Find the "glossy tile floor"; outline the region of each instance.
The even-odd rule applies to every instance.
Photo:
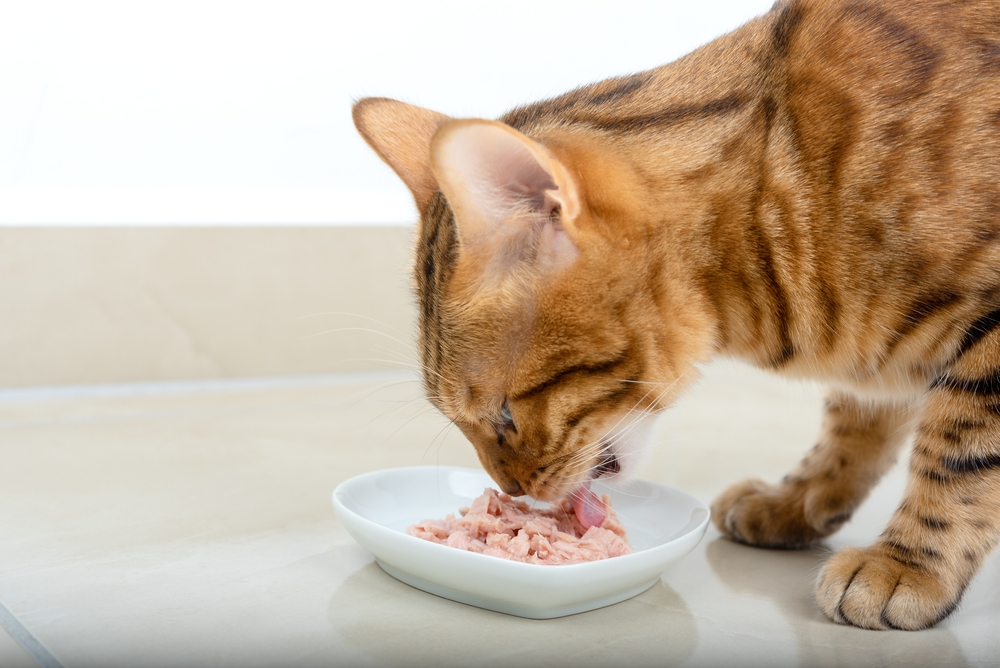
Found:
[[[334,666],[517,665],[584,666],[629,665],[741,666],[998,665],[1000,661],[1000,554],[995,554],[969,588],[961,609],[936,629],[920,632],[873,632],[837,626],[820,614],[812,598],[812,580],[829,550],[848,544],[867,544],[878,534],[902,492],[904,462],[882,483],[854,520],[821,550],[774,552],[737,546],[710,532],[696,550],[643,595],[605,609],[549,621],[524,620],[469,607],[417,591],[385,575],[339,525],[329,504],[333,486],[352,475],[383,467],[424,464],[476,465],[473,450],[420,397],[418,384],[388,373],[383,375],[0,393],[0,630],[0,666]],[[740,367],[716,365],[687,397],[664,416],[643,477],[684,488],[707,501],[729,483],[750,475],[776,480],[796,461],[817,434],[821,399],[819,388],[776,380]]]

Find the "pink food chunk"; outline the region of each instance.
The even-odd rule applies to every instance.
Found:
[[[624,528],[612,509],[607,495],[592,501],[603,505],[604,518],[599,526],[584,527],[575,511],[572,499],[564,499],[546,510],[532,510],[529,505],[488,487],[469,507],[460,509],[460,518],[450,514],[444,520],[424,520],[407,528],[407,532],[415,537],[456,548],[511,560],[544,565],[572,564],[605,559],[631,553]]]

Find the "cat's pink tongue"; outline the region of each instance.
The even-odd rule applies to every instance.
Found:
[[[587,528],[601,525],[606,517],[603,501],[590,491],[590,481],[580,488],[570,496],[575,514],[582,525]]]

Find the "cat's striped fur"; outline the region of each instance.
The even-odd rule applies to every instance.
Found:
[[[389,100],[363,99],[355,108],[355,121],[365,138],[411,187],[422,213],[415,271],[426,387],[434,403],[468,435],[488,471],[507,490],[550,499],[593,475],[614,475],[633,466],[635,434],[692,379],[694,364],[717,355],[734,356],[782,373],[827,381],[833,386],[819,443],[794,472],[776,486],[752,480],[729,488],[713,505],[714,523],[732,539],[764,547],[801,547],[829,535],[844,523],[891,463],[908,434],[915,433],[909,487],[887,530],[871,548],[844,551],[830,559],[819,578],[816,599],[834,620],[870,628],[924,628],[952,612],[968,582],[1000,536],[1000,7],[996,0],[790,0],[743,27],[662,68],[585,87],[561,97],[513,110],[497,123],[458,121]],[[462,186],[461,166],[488,163],[464,156],[480,145],[520,165],[536,160],[524,187],[535,217],[510,209],[518,233],[506,238],[492,213],[507,199],[481,209]]]

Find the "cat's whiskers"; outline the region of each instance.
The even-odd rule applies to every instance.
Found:
[[[426,366],[425,364],[411,361],[368,357],[366,358],[349,358],[341,360],[343,362],[364,362],[375,363],[404,368],[414,371],[416,375],[413,381],[423,381],[420,377],[420,372],[432,374],[436,376],[443,381],[448,382],[448,378],[440,373]]]
[[[571,451],[558,456],[549,462],[547,466],[550,467],[558,463],[563,463],[564,467],[574,467],[584,461],[588,460],[606,448],[606,443],[603,437],[602,438],[583,445]],[[633,406],[629,411],[633,410],[637,406],[646,399],[652,390],[648,390]],[[618,426],[624,418],[623,416],[612,429]]]
[[[384,382],[375,387],[365,391],[361,391],[349,397],[345,400],[349,408],[353,408],[361,401],[370,397],[379,392],[395,386],[419,382],[419,378],[411,378]]]
[[[611,449],[615,457],[625,460],[624,453],[613,451],[613,444],[627,438],[642,425],[643,419],[655,413],[663,397],[675,387],[682,379],[683,373],[670,383],[650,381],[638,381],[652,385],[666,385],[649,404],[637,411],[636,408],[646,400],[654,389],[649,390],[628,409],[617,422],[598,439],[585,444],[575,449],[566,466],[573,467],[593,459],[597,456]],[[585,471],[588,480],[596,468],[601,465],[601,460],[591,464]],[[631,417],[631,422],[619,431],[615,431],[623,421]],[[624,379],[615,379],[621,382],[631,382]]]
[[[647,405],[636,411],[637,407],[644,402],[652,390],[647,391],[632,407],[628,409],[619,421],[609,429],[601,440],[605,440],[609,438],[616,439],[624,437],[637,428],[642,419],[655,413],[659,408],[659,401],[684,377],[683,372],[678,378],[671,382]],[[623,421],[632,416],[632,421],[620,432],[613,432]],[[661,385],[665,382],[645,381],[649,384]],[[633,416],[637,411],[638,415]]]
[[[388,417],[398,410],[412,404],[416,401],[420,399],[420,396],[415,399],[407,401],[401,406],[391,406],[358,427],[359,428],[367,427]],[[421,415],[425,414],[433,409],[433,407],[424,407],[421,411],[411,417],[393,432],[390,436],[394,435],[398,430]]]
[[[369,316],[357,313],[347,312],[332,311],[328,312],[319,312],[298,317],[298,320],[302,320],[316,317],[333,315],[359,318],[370,321],[392,330],[398,333],[402,336],[406,336],[408,334],[385,322]]]
[[[375,350],[384,354],[398,356],[394,363],[407,366],[419,372],[426,374],[432,374],[442,380],[448,380],[443,374],[420,361],[406,357],[397,351],[393,351],[381,346],[373,346]]]
[[[651,388],[629,408],[610,429],[607,429],[602,437],[593,443],[599,443],[603,446],[609,435],[626,419],[635,411],[636,407],[643,403],[653,390]],[[670,388],[669,387],[657,395],[650,406],[655,406],[658,401]],[[652,410],[652,407],[645,407],[639,412],[641,413]],[[625,380],[619,380],[619,382],[629,382]]]
[[[359,327],[350,326],[352,327],[341,327],[325,330],[311,334],[302,336],[299,340],[306,340],[335,333],[356,331],[354,332],[362,332],[374,334],[384,337],[404,346],[408,345],[397,338],[391,335],[373,328]]]
[[[395,400],[396,405],[389,408],[384,412],[378,416],[378,419],[383,419],[414,404],[414,403],[427,401],[427,397],[422,394],[418,394],[418,395],[408,400]],[[432,405],[423,407],[426,409],[437,409]]]
[[[329,329],[304,336],[299,340],[305,340],[331,334],[343,332],[363,332],[377,335],[401,346],[402,350],[393,350],[373,344],[373,348],[383,354],[395,357],[394,360],[357,358],[344,361],[364,361],[386,363],[402,366],[406,366],[418,371],[444,378],[439,372],[413,359],[410,354],[413,348],[412,343],[381,330],[368,327],[352,326],[346,326]],[[383,321],[363,314],[337,311],[319,312],[300,317],[299,320],[332,315],[366,320],[398,333],[400,337],[406,337],[405,333]]]
[[[454,421],[446,418],[447,422],[444,426],[432,439],[426,448],[421,458],[421,462],[423,462],[428,453],[440,437],[440,443],[438,443],[436,451],[439,452],[441,444],[443,444],[451,430],[456,425]]]
[[[394,436],[404,427],[408,425],[415,420],[429,413],[433,412],[433,407],[425,407],[398,426],[388,435],[381,445],[385,445],[388,440]]]
[[[633,379],[620,379],[616,378],[614,381],[624,383],[643,384],[654,385],[661,385],[666,383],[666,381],[644,381]]]

